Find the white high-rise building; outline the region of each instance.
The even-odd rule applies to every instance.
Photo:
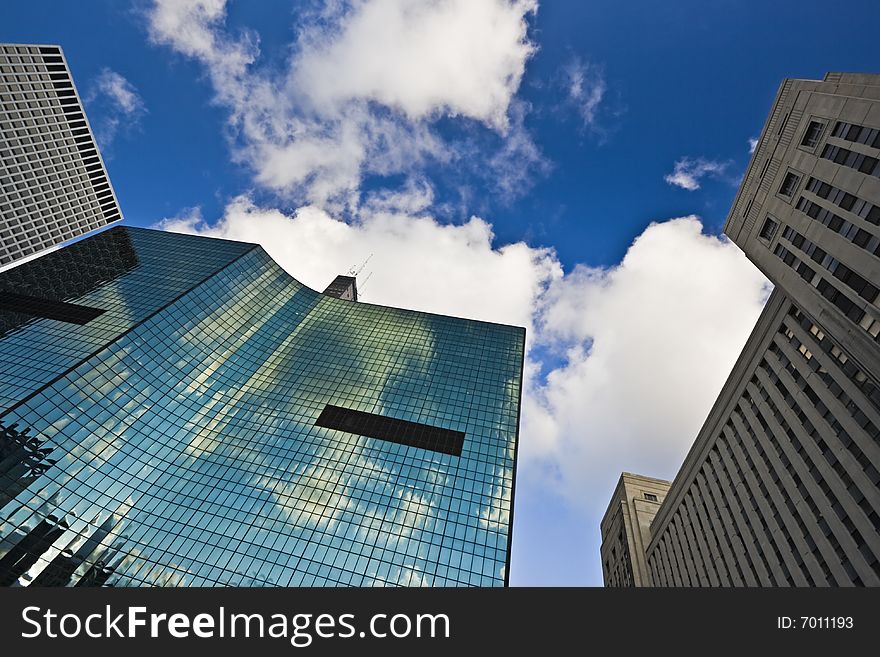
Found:
[[[53,45],[0,44],[0,270],[53,246],[116,222],[123,217],[61,48]]]

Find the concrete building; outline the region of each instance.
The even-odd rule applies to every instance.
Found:
[[[120,220],[122,216],[112,187],[61,48],[53,45],[0,44],[0,270],[48,248]]]
[[[650,525],[666,495],[671,482],[623,472],[620,478],[611,501],[601,523],[601,534],[602,538],[601,553],[604,582],[606,586],[650,586],[650,577],[645,556],[650,537]]]
[[[725,225],[725,231],[776,286],[749,340],[652,523],[645,556],[654,586],[880,586],[880,302],[880,75],[828,73],[823,80],[784,80]]]

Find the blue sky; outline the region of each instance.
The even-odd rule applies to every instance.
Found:
[[[329,13],[320,2],[207,0],[199,13],[160,3],[92,0],[78,3],[28,1],[6,3],[0,41],[62,44],[103,151],[127,224],[165,227],[260,241],[293,274],[313,285],[378,251],[366,300],[526,325],[530,328],[530,379],[524,411],[512,581],[519,584],[599,584],[598,522],[621,469],[673,476],[758,313],[766,292],[763,280],[719,234],[749,156],[749,139],[758,136],[782,77],[820,78],[829,70],[877,72],[877,2],[816,3],[800,1],[550,2],[473,0],[483,13],[449,0],[445,12],[422,12],[415,0],[344,3]],[[359,39],[354,27],[378,5],[386,27],[420,35],[415,44],[395,32]],[[349,74],[345,64],[374,58],[407,63],[395,76]],[[272,158],[308,138],[318,139],[330,163],[309,165],[303,150],[276,166]],[[424,266],[421,291],[404,287],[399,271]],[[459,283],[441,277],[452,269],[462,272]],[[482,27],[471,22],[487,17],[503,21]],[[474,14],[463,23],[453,19],[466,10]],[[677,162],[682,176],[670,183]],[[335,173],[352,168],[341,183]]]

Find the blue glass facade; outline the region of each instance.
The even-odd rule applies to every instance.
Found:
[[[498,586],[506,583],[524,342],[524,329],[346,301],[317,293],[288,276],[258,246],[140,229],[116,228],[0,275],[0,289],[105,311],[84,324],[31,316],[10,306],[0,312],[0,581],[8,585],[197,585],[284,586],[381,585]],[[327,405],[404,421],[465,434],[460,455],[315,425]]]

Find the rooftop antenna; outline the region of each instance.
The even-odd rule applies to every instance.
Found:
[[[373,274],[373,271],[370,271],[362,283],[360,284],[358,292],[362,297],[362,293],[363,289]]]
[[[359,267],[353,266],[348,270],[347,275],[357,277],[363,270],[374,254],[372,252],[366,259]]]

